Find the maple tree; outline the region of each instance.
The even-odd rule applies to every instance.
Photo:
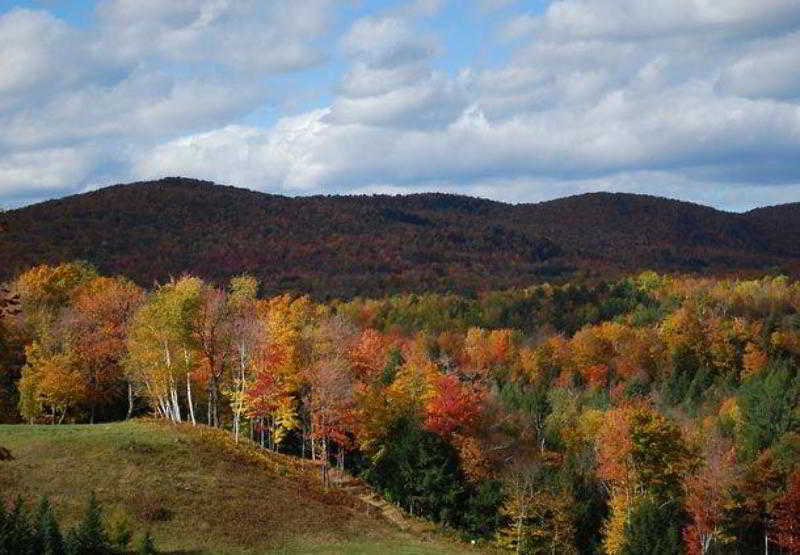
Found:
[[[425,407],[425,426],[430,430],[447,438],[455,432],[468,433],[475,424],[480,415],[483,395],[479,389],[463,383],[453,373],[436,377],[433,386],[434,390]]]
[[[126,380],[122,363],[127,353],[126,346],[129,325],[134,313],[143,300],[143,291],[133,283],[122,278],[97,277],[83,285],[75,294],[67,320],[73,338],[75,354],[81,372],[85,374],[91,408],[91,419],[93,423],[95,409],[98,404],[106,404],[120,395],[120,385],[127,381],[128,410],[127,417],[131,416],[133,409],[133,388],[130,380]]]

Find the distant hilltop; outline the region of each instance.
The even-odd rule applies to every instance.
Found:
[[[372,296],[403,291],[477,292],[575,278],[578,274],[588,279],[610,278],[644,269],[672,272],[754,275],[774,271],[796,274],[800,268],[800,203],[762,208],[738,215],[695,204],[651,196],[614,193],[591,193],[540,203],[514,205],[464,196],[436,193],[401,195],[286,197],[179,177],[124,184],[16,209],[3,215],[8,231],[0,235],[0,280],[9,278],[32,265],[84,259],[106,274],[123,274],[145,285],[187,272],[220,282],[243,272],[258,276],[266,294],[287,291],[310,293],[318,298]]]

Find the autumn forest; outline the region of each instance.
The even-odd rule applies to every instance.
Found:
[[[144,416],[227,429],[236,441],[256,443],[265,449],[319,461],[323,486],[334,468],[361,476],[389,501],[472,539],[526,553],[717,553],[800,553],[800,284],[783,276],[738,280],[645,273],[617,280],[594,283],[544,284],[465,297],[453,294],[406,294],[320,303],[300,294],[260,297],[257,279],[241,274],[222,287],[185,274],[145,290],[124,277],[102,276],[87,262],[35,266],[14,278],[6,291],[0,339],[0,417],[3,421],[53,424],[104,422]]]

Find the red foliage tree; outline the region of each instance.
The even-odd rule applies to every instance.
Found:
[[[773,510],[773,525],[775,542],[790,554],[800,554],[800,468],[789,477],[787,490],[777,501]]]
[[[479,390],[462,383],[454,374],[438,376],[434,383],[435,393],[426,405],[426,413],[425,426],[430,430],[442,436],[447,437],[454,433],[469,430],[474,424],[480,413],[483,396]]]

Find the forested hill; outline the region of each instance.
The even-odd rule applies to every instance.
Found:
[[[370,295],[401,291],[479,291],[571,278],[579,271],[604,278],[645,268],[668,271],[716,273],[761,272],[773,267],[796,272],[800,265],[800,205],[794,204],[734,214],[688,203],[642,195],[595,193],[535,204],[512,205],[469,197],[443,194],[285,197],[183,178],[167,178],[157,181],[119,185],[19,209],[2,215],[10,231],[0,235],[0,281],[34,264],[85,259],[103,272],[124,274],[146,285],[188,272],[219,282],[244,271],[260,278],[266,294],[288,290],[313,293],[316,297]]]

